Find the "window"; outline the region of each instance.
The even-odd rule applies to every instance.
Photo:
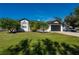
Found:
[[[22,26],[22,28],[28,28],[26,26]]]

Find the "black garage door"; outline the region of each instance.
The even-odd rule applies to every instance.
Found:
[[[51,25],[51,31],[60,31],[60,25]]]

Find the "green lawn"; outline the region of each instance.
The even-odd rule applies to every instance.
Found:
[[[79,37],[69,36],[61,34],[55,33],[45,33],[31,32],[23,32],[14,34],[6,32],[0,32],[0,52],[5,49],[12,45],[16,45],[17,44],[22,40],[27,39],[25,38],[32,39],[31,46],[34,42],[38,42],[36,41],[41,40],[47,38],[53,40],[51,41],[56,41],[60,43],[64,43],[63,42],[68,44],[73,45],[73,44],[79,46]]]

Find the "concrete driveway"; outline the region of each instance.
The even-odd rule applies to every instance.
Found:
[[[58,33],[68,35],[79,37],[79,33],[75,32],[56,32]]]

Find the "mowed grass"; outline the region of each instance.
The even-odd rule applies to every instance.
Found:
[[[13,33],[4,32],[0,32],[0,51],[1,51],[9,47],[9,46],[18,44],[21,40],[23,40],[27,38],[28,39],[32,39],[32,43],[30,44],[34,44],[33,43],[38,41],[39,40],[46,39],[47,38],[53,40],[51,41],[56,41],[60,43],[64,43],[62,42],[69,44],[74,44],[78,46],[79,46],[79,37],[70,36],[56,33],[45,33],[31,32],[22,32],[13,34]]]

